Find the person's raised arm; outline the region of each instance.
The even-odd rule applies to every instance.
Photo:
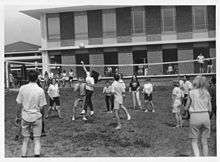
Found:
[[[81,61],[81,63],[85,72],[87,73],[88,72],[85,66],[83,61]]]

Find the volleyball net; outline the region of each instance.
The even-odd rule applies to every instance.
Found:
[[[212,58],[204,58],[201,63],[198,59],[192,60],[173,61],[159,62],[136,63],[132,64],[87,64],[85,61],[85,67],[90,71],[94,70],[100,74],[100,79],[111,79],[115,73],[119,73],[123,75],[124,78],[129,78],[134,74],[141,78],[148,77],[157,78],[174,77],[186,75],[215,75],[216,71],[216,58],[214,57]],[[58,78],[62,78],[62,73],[65,72],[67,77],[69,77],[71,71],[75,80],[79,77],[85,77],[85,73],[82,67],[82,63],[74,64],[48,64],[44,65],[43,63],[34,62],[14,61],[10,61],[6,60],[5,63],[5,69],[6,79],[9,83],[12,82],[12,79],[17,80],[18,84],[23,84],[27,79],[27,75],[28,71],[32,70],[36,70],[44,76],[45,71],[51,72]],[[43,70],[43,66],[47,70]]]

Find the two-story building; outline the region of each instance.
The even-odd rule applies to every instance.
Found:
[[[43,71],[50,71],[49,63],[72,64],[80,64],[81,59],[87,64],[104,64],[108,65],[113,64],[133,64],[167,62],[187,60],[191,60],[196,59],[201,52],[206,58],[215,57],[216,53],[215,44],[216,39],[215,37],[216,23],[215,16],[216,6],[76,6],[72,7],[68,7],[44,9],[21,11],[24,13],[41,21],[41,46],[43,66]],[[190,62],[191,63],[177,64],[175,67],[180,74],[195,73],[199,71],[196,63]],[[167,65],[161,65],[150,67],[149,73],[154,75],[167,73]],[[127,67],[119,67],[119,70],[125,75],[131,75],[139,70],[143,67],[134,66],[136,67],[129,66]],[[71,68],[79,75],[83,75],[82,67],[63,67],[69,70]],[[103,75],[106,68],[101,67],[94,68]]]

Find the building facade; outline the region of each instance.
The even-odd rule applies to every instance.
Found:
[[[22,81],[26,81],[27,79],[27,74],[28,70],[35,69],[36,69],[36,66],[41,72],[42,70],[42,66],[38,65],[37,64],[37,63],[43,63],[42,62],[41,52],[39,50],[40,46],[33,44],[32,44],[25,42],[24,42],[21,41],[17,42],[5,45],[4,51],[5,51],[5,70],[5,86],[8,87],[9,87],[9,74],[11,73],[14,77],[16,81],[17,84],[21,85],[22,83]],[[36,64],[37,65],[28,65],[24,63],[36,63]],[[19,63],[19,62],[23,62],[24,64]]]
[[[153,63],[179,61],[196,59],[201,52],[206,58],[215,57],[216,53],[215,41],[216,19],[215,21],[216,6],[79,6],[77,7],[69,7],[48,9],[21,11],[26,14],[40,20],[41,24],[42,38],[42,50],[43,71],[50,71],[49,63],[68,64],[80,64],[81,59],[87,64],[104,64],[108,65],[115,64],[130,64]],[[191,73],[195,73],[199,71],[197,63],[192,63],[178,64],[174,66],[179,74]],[[126,75],[131,75],[136,72],[140,75],[144,75],[144,69],[142,72],[142,67],[137,66],[133,67],[119,67],[119,71]],[[149,74],[166,74],[168,64],[153,66],[149,69]],[[72,68],[78,76],[83,75],[82,67],[62,67],[68,70]],[[106,69],[101,67],[94,68],[104,76]]]

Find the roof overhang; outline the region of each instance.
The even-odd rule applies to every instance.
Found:
[[[20,12],[25,14],[36,19],[40,20],[41,15],[47,13],[53,13],[70,12],[85,11],[92,10],[109,9],[117,8],[128,7],[131,5],[84,5],[82,6],[72,6],[64,7],[48,8],[40,9],[26,10],[20,11]]]

